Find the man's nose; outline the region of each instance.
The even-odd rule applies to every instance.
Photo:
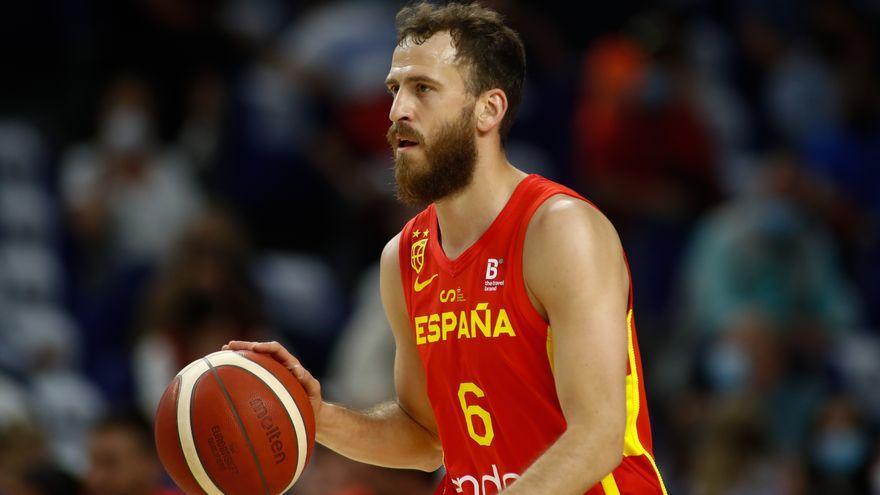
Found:
[[[393,101],[389,113],[389,118],[392,122],[405,121],[411,121],[413,109],[412,107],[411,100],[403,91],[398,92]]]

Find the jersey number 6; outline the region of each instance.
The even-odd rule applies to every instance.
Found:
[[[476,404],[468,405],[467,400],[467,394],[472,394],[479,398],[485,397],[485,393],[475,384],[471,382],[460,383],[458,394],[458,398],[463,412],[470,437],[478,444],[482,446],[490,446],[494,437],[494,433],[491,416],[488,411]],[[476,416],[483,424],[484,434],[478,435],[474,427],[474,419]]]

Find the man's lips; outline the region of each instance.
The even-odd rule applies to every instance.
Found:
[[[405,148],[409,147],[416,146],[420,143],[419,142],[413,139],[403,138],[398,138],[397,142],[398,148]]]

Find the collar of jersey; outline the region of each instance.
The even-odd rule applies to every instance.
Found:
[[[518,203],[516,199],[523,194],[527,184],[537,178],[537,174],[531,174],[521,180],[517,185],[502,209],[484,233],[472,244],[454,260],[449,259],[443,249],[439,239],[440,230],[434,204],[430,204],[430,219],[432,231],[438,234],[430,236],[429,243],[431,253],[441,269],[453,276],[457,276],[479,253],[485,245],[493,238],[494,234],[504,223],[505,219],[511,215],[514,208]]]

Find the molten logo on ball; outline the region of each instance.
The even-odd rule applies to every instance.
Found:
[[[155,432],[158,453],[163,465],[175,482],[188,495],[280,495],[289,492],[307,465],[314,446],[315,418],[308,395],[293,373],[272,357],[248,351],[219,351],[194,361],[182,369],[168,387],[157,408]]]
[[[283,444],[280,439],[281,433],[279,429],[275,424],[272,416],[268,414],[268,410],[261,398],[257,397],[250,400],[250,406],[260,420],[260,424],[264,430],[276,463],[279,464],[284,461],[286,457]]]

